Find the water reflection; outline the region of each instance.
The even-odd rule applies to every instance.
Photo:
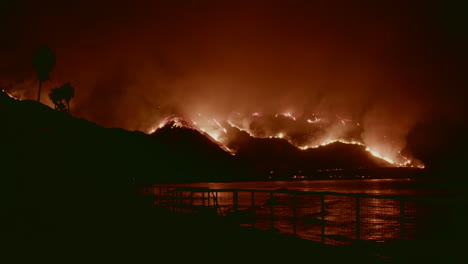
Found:
[[[211,187],[211,192],[196,192],[191,194],[190,203],[194,206],[212,205],[216,207],[218,213],[230,217],[242,225],[247,225],[266,230],[271,230],[329,244],[349,244],[358,239],[379,242],[404,239],[417,239],[427,236],[431,232],[424,223],[431,217],[442,214],[441,210],[428,203],[409,201],[402,202],[398,200],[387,198],[360,198],[348,196],[309,194],[278,193],[274,192],[228,191],[216,191],[216,189],[234,188],[266,190],[273,190],[285,187],[289,190],[314,191],[327,191],[347,193],[361,193],[393,195],[409,194],[422,195],[435,191],[420,189],[408,189],[407,185],[411,180],[342,180],[338,181],[280,182],[203,183],[181,184],[181,186],[196,187]]]
[[[318,192],[323,191],[345,193],[360,193],[386,195],[437,195],[446,194],[447,190],[441,189],[440,183],[418,179],[365,179],[361,180],[324,180],[302,181],[275,181],[253,182],[234,182],[224,183],[222,182],[178,184],[170,184],[174,186],[205,187],[216,189],[236,188],[241,189],[254,189],[273,190],[283,188],[290,190],[303,191],[311,191]]]

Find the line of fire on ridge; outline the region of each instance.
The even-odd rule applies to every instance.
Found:
[[[156,130],[165,126],[166,124],[171,123],[173,127],[185,127],[196,130],[209,138],[223,149],[233,155],[235,155],[235,151],[227,147],[227,142],[224,142],[220,136],[221,133],[228,134],[227,130],[217,119],[211,118],[205,118],[219,129],[210,129],[204,128],[196,121],[189,122],[180,117],[174,116],[170,116],[164,119],[157,127],[150,129],[149,133],[152,133]],[[340,139],[329,139],[322,143],[315,145],[297,146],[290,141],[284,133],[279,133],[273,136],[268,136],[268,138],[278,138],[286,140],[291,144],[301,150],[305,150],[313,148],[318,148],[335,143],[350,144],[362,146],[373,156],[386,162],[390,165],[400,167],[411,167],[424,168],[424,165],[414,165],[412,161],[399,152],[397,153],[405,162],[397,162],[381,155],[360,141],[351,141]],[[230,119],[225,122],[232,127],[247,133],[250,136],[254,138],[266,138],[264,137],[258,137],[249,131],[235,124]],[[296,121],[295,117],[289,113],[282,113],[274,115],[275,117],[282,116]],[[260,117],[263,115],[255,111],[251,116]],[[307,123],[314,123],[320,120],[316,119],[314,120],[307,119]],[[203,115],[199,114],[197,115],[201,117]]]

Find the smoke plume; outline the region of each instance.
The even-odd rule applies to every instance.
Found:
[[[43,1],[7,2],[0,28],[5,32],[0,51],[4,64],[0,69],[0,85],[9,92],[24,99],[33,99],[38,85],[29,59],[36,46],[46,44],[56,53],[57,61],[49,82],[44,83],[43,93],[44,103],[52,105],[46,98],[51,89],[69,81],[77,90],[71,104],[71,113],[107,127],[122,127],[130,130],[151,131],[166,117],[173,114],[202,123],[202,117],[219,122],[238,121],[237,125],[261,136],[275,136],[282,132],[297,145],[315,145],[321,141],[341,138],[359,141],[385,157],[396,159],[406,145],[406,136],[414,126],[434,115],[461,116],[463,87],[466,83],[463,74],[466,35],[459,23],[463,16],[456,5],[437,6],[426,3],[422,5],[393,1],[389,4],[363,1],[360,6],[351,6],[339,1],[327,1],[328,4],[305,1],[154,1],[150,3],[107,3]],[[302,121],[294,123],[284,117],[273,117],[285,112]],[[253,113],[268,117],[261,122]]]

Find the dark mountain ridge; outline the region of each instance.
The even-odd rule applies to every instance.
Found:
[[[233,131],[234,139],[229,147],[238,150],[235,156],[228,153],[212,140],[198,131],[187,127],[177,126],[170,122],[150,135],[139,132],[132,132],[117,128],[104,128],[91,122],[56,111],[42,104],[27,100],[21,101],[11,98],[3,92],[0,95],[0,121],[3,125],[0,135],[3,139],[9,139],[2,145],[1,161],[4,169],[13,170],[27,170],[26,174],[35,174],[61,178],[61,180],[71,179],[75,182],[111,182],[136,183],[253,180],[265,179],[265,173],[272,171],[292,173],[299,171],[313,171],[319,169],[352,169],[385,167],[389,164],[373,156],[362,146],[336,143],[314,149],[300,150],[284,139],[270,138],[254,138],[242,131]]]

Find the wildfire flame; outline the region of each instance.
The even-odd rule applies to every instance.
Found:
[[[317,117],[314,117],[313,121],[312,119],[307,119],[307,122],[311,124],[315,124],[318,123],[322,121],[323,120]]]
[[[279,113],[274,116],[276,117],[281,116],[289,118],[295,121],[296,121],[296,117],[294,117],[291,113],[287,112],[285,113]]]
[[[334,143],[352,144],[365,147],[365,150],[375,157],[385,161],[394,166],[401,167],[409,167],[424,168],[423,164],[417,161],[412,160],[404,156],[398,151],[397,156],[398,160],[384,155],[372,147],[365,144],[361,141],[345,139],[338,136],[331,136],[317,140],[312,144],[299,145],[294,142],[291,137],[284,131],[272,133],[268,135],[260,136],[253,131],[249,126],[249,122],[243,122],[246,120],[241,117],[240,121],[236,119],[243,116],[239,113],[235,111],[236,120],[230,118],[222,122],[215,118],[210,118],[200,113],[190,119],[172,115],[165,118],[156,125],[145,131],[150,135],[158,129],[163,127],[168,124],[171,124],[171,127],[185,127],[196,130],[209,138],[227,152],[235,156],[235,151],[227,147],[229,140],[228,129],[221,123],[225,123],[232,127],[244,132],[255,138],[277,138],[286,140],[301,150],[306,150],[312,148],[319,148]],[[328,121],[323,118],[313,114],[313,117],[304,119],[308,125],[317,125]],[[289,112],[274,114],[275,118],[283,117],[295,122],[300,122],[298,118]],[[340,119],[339,123],[345,127],[349,123],[353,124],[353,120],[347,119]],[[261,118],[265,116],[258,112],[254,112],[249,115],[255,118]],[[1,91],[15,100],[22,100],[3,90]],[[360,126],[359,122],[354,125]]]
[[[373,156],[386,162],[390,165],[398,167],[411,167],[424,168],[423,164],[417,161],[412,160],[406,157],[399,152],[393,157],[387,156],[376,150],[376,148],[367,145],[360,140],[354,139],[348,139],[344,138],[338,134],[320,138],[308,144],[297,144],[286,131],[276,131],[260,134],[249,126],[250,123],[243,117],[241,113],[235,112],[232,118],[222,121],[218,119],[209,117],[203,114],[199,113],[192,117],[190,122],[174,116],[165,119],[154,128],[151,129],[147,132],[152,133],[158,128],[162,127],[169,122],[172,122],[172,126],[185,126],[196,130],[210,138],[225,150],[234,155],[236,152],[228,148],[229,142],[229,129],[224,124],[245,132],[253,138],[277,138],[286,140],[301,150],[306,150],[312,148],[319,148],[334,143],[350,144],[362,146]],[[306,122],[304,123],[311,126],[315,125],[319,127],[320,123],[330,122],[323,117],[314,116],[302,120],[289,112],[275,114],[273,118],[278,118],[282,117],[294,122]],[[338,124],[341,126],[349,126],[354,125],[360,127],[360,123],[354,123],[354,121],[349,119],[339,119]],[[247,115],[251,118],[261,119],[267,116],[258,112],[254,112]]]
[[[15,96],[10,93],[9,93],[2,89],[1,91],[11,98],[16,100],[21,101],[21,99],[19,99],[19,98]]]
[[[199,121],[188,121],[182,117],[171,115],[162,120],[158,125],[151,128],[147,131],[148,135],[154,133],[156,130],[161,128],[168,124],[171,124],[171,128],[177,128],[184,127],[192,129],[197,131],[203,135],[207,137],[217,144],[224,150],[232,155],[235,155],[235,152],[227,147],[226,144],[223,144],[223,133],[227,135],[227,130],[215,119],[209,119],[198,113],[198,117],[200,117]]]

